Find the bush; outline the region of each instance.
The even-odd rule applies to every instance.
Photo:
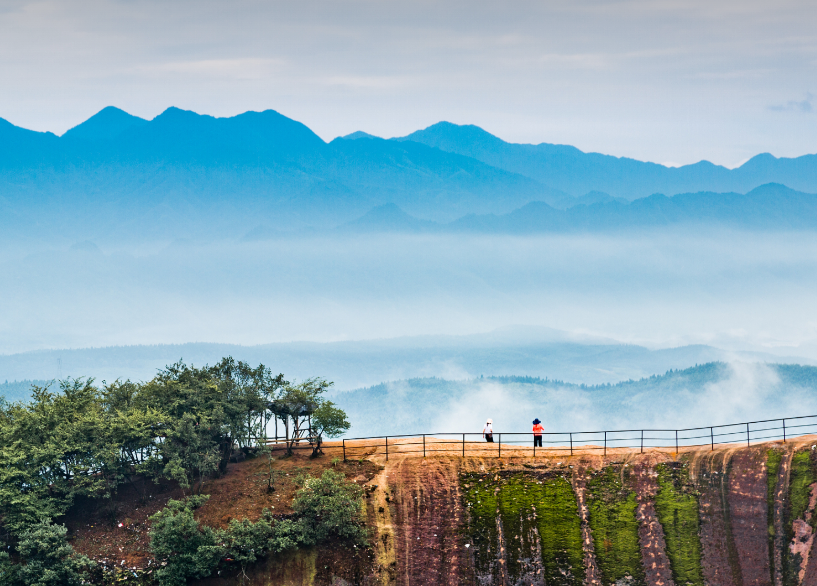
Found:
[[[209,576],[226,553],[218,544],[220,535],[211,527],[199,526],[192,512],[208,500],[209,496],[198,496],[179,501],[170,499],[166,508],[151,517],[150,546],[156,561],[164,566],[155,572],[160,586],[184,586],[190,578],[203,578]]]
[[[313,545],[334,537],[362,542],[367,535],[360,519],[361,488],[346,481],[343,475],[327,469],[320,478],[302,477],[298,479],[302,487],[298,492],[293,507],[298,518],[274,521],[270,511],[264,510],[262,518],[255,522],[232,520],[226,530],[217,530],[199,525],[194,517],[194,510],[206,502],[207,496],[191,497],[183,501],[170,500],[167,507],[151,518],[151,548],[156,561],[163,565],[156,575],[160,586],[183,586],[188,579],[208,577],[223,561],[239,564],[243,570],[250,564],[269,553],[278,553],[304,545]]]
[[[21,534],[17,549],[21,563],[12,565],[7,553],[0,558],[0,584],[11,586],[77,586],[84,583],[84,577],[94,563],[84,555],[76,554],[66,538],[67,528],[63,526],[54,524],[47,520],[43,520]]]
[[[362,489],[354,483],[346,482],[344,474],[326,469],[320,478],[304,477],[297,479],[303,485],[296,495],[293,508],[304,525],[304,539],[306,544],[316,544],[333,537],[363,542],[366,537],[366,532],[361,522],[360,504],[363,493]]]

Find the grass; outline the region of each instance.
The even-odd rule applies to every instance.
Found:
[[[774,513],[775,501],[775,490],[780,472],[780,468],[784,455],[782,451],[775,449],[769,449],[767,452],[766,464],[767,482],[767,514],[770,566],[770,570],[772,582],[774,581],[775,567],[775,546],[774,542],[775,538]]]
[[[807,511],[811,492],[810,486],[817,481],[817,475],[815,471],[817,467],[817,454],[812,450],[805,450],[794,455],[791,466],[788,501],[786,509],[785,524],[787,535],[787,545],[784,551],[783,577],[785,586],[797,586],[799,582],[799,572],[802,561],[800,554],[791,554],[788,544],[792,542],[794,535],[793,523],[798,519],[804,519]],[[811,523],[813,527],[817,519],[817,515],[812,514]]]
[[[638,522],[635,515],[636,505],[636,494],[625,486],[629,469],[615,466],[609,466],[593,475],[587,484],[588,494],[589,521],[593,536],[596,557],[601,575],[603,584],[611,584],[623,579],[634,585],[646,583],[642,565],[638,534]]]
[[[488,474],[466,474],[461,480],[464,501],[470,512],[469,533],[476,549],[475,560],[477,573],[483,576],[495,573],[499,558],[505,558],[509,581],[515,583],[528,574],[535,573],[540,559],[545,581],[549,586],[580,586],[584,580],[584,570],[580,519],[575,495],[567,478],[558,473],[524,473],[506,475]],[[503,556],[499,552],[500,545],[506,548]],[[502,532],[502,544],[499,538],[500,528]]]
[[[698,495],[690,481],[688,466],[677,464],[661,464],[656,467],[659,488],[655,500],[655,508],[664,532],[667,552],[670,562],[674,582],[679,585],[687,584],[697,586],[703,586],[704,582],[701,564],[702,547],[699,535],[699,510]]]

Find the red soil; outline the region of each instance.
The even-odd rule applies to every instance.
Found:
[[[163,508],[169,499],[180,499],[186,494],[174,483],[157,484],[141,481],[134,486],[124,485],[108,506],[101,506],[98,500],[78,500],[64,520],[75,550],[107,565],[135,568],[145,568],[150,558],[149,545],[149,517]],[[253,521],[259,519],[264,508],[269,508],[277,517],[292,514],[291,506],[297,487],[293,481],[298,474],[320,475],[325,468],[332,467],[330,455],[311,460],[306,451],[289,458],[282,458],[277,454],[273,464],[276,491],[268,493],[266,482],[268,459],[263,457],[229,465],[227,473],[223,476],[205,483],[202,493],[211,495],[209,501],[196,512],[196,517],[203,524],[224,529],[232,519],[248,518]],[[375,476],[379,468],[370,461],[338,463],[336,469],[362,485]]]

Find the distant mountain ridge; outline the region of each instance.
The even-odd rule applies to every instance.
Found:
[[[572,195],[579,196],[594,190],[630,200],[641,198],[657,193],[669,195],[690,192],[746,192],[766,183],[780,183],[794,189],[809,192],[817,192],[817,155],[812,154],[794,158],[777,158],[767,153],[757,155],[736,169],[730,169],[704,161],[679,167],[668,167],[658,164],[594,153],[585,153],[572,146],[542,143],[537,145],[508,143],[476,126],[442,122],[393,140],[418,142],[446,151],[471,157],[496,167],[532,178]]]
[[[474,231],[476,224],[493,226],[488,231],[507,231],[525,223],[549,230],[573,222],[589,230],[612,220],[653,225],[662,214],[670,223],[720,212],[758,219],[758,204],[740,195],[772,181],[804,192],[817,192],[817,155],[785,160],[762,154],[734,171],[705,162],[676,169],[592,153],[561,145],[519,145],[507,143],[477,127],[440,123],[402,138],[386,140],[360,132],[326,143],[305,125],[270,109],[222,119],[173,108],[148,121],[110,106],[60,136],[19,128],[0,118],[0,238],[64,238],[68,243],[79,240],[172,239],[181,234],[241,236],[258,227],[258,234],[285,234],[309,227],[320,230],[357,222],[356,230],[371,231],[380,223],[402,223],[404,229],[425,231],[457,221],[456,229]],[[763,214],[788,217],[777,224],[812,227],[809,199],[790,195],[781,196],[788,207],[777,211],[764,203]],[[656,192],[698,194],[677,199],[653,196]],[[639,200],[635,207],[626,207],[624,200]],[[754,209],[739,210],[748,201]]]
[[[392,204],[374,208],[362,217],[341,227],[341,231],[367,232],[528,234],[554,232],[597,231],[615,231],[684,225],[693,226],[729,227],[739,229],[768,230],[812,230],[817,228],[817,195],[798,192],[778,184],[767,184],[759,187],[746,194],[730,193],[697,193],[681,194],[670,197],[658,194],[630,202],[606,199],[590,205],[578,204],[564,210],[557,209],[544,202],[531,202],[507,214],[470,214],[447,224],[418,220]]]
[[[173,108],[147,122],[111,107],[62,136],[25,130],[0,120],[0,232],[13,237],[60,232],[75,240],[93,228],[95,237],[160,237],[191,230],[241,235],[247,231],[246,223],[264,221],[292,226],[332,226],[355,219],[374,206],[393,203],[416,216],[449,221],[468,213],[508,212],[531,200],[555,200],[566,196],[534,180],[490,166],[477,160],[412,142],[337,139],[328,144],[302,124],[273,111],[249,112],[230,118],[215,118]]]
[[[479,433],[486,417],[492,417],[495,433],[530,431],[532,417],[540,418],[547,432],[574,432],[598,430],[637,429],[641,426],[661,429],[737,423],[743,421],[817,413],[817,368],[803,365],[708,362],[699,365],[639,379],[599,385],[579,385],[556,380],[525,376],[478,377],[465,380],[448,380],[444,378],[419,378],[395,381],[338,394],[335,400],[353,422],[352,437],[408,434]],[[753,401],[747,401],[736,389],[752,393]],[[749,383],[742,377],[749,374],[753,380]]]
[[[292,380],[318,376],[334,381],[338,390],[348,390],[395,380],[424,377],[463,378],[483,375],[488,376],[514,375],[544,377],[591,384],[615,383],[712,361],[739,359],[749,362],[779,362],[809,364],[813,361],[804,356],[784,356],[755,352],[736,352],[703,345],[693,345],[654,350],[594,336],[581,336],[547,328],[512,326],[485,333],[460,336],[419,336],[324,343],[310,342],[273,343],[254,346],[208,343],[141,345],[97,348],[41,350],[0,356],[0,380],[47,380],[59,377],[89,377],[111,381],[118,379],[150,380],[158,370],[181,359],[198,366],[217,363],[224,355],[255,364],[262,363]]]

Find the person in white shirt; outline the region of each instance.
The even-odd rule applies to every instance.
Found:
[[[492,419],[488,418],[483,431],[483,436],[486,442],[490,442],[493,443]]]

